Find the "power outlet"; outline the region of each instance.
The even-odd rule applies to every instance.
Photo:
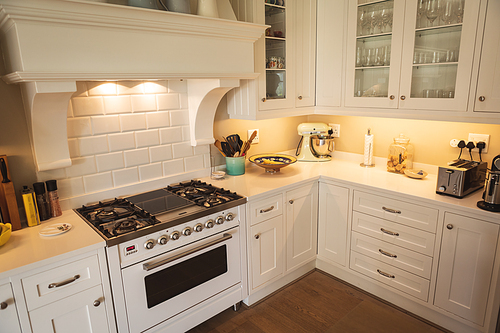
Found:
[[[247,139],[248,141],[255,130],[257,133],[255,137],[252,142],[252,144],[256,144],[259,143],[259,138],[260,136],[259,129],[251,129],[253,130],[248,130],[247,133]]]
[[[468,141],[472,141],[477,147],[477,143],[482,141],[483,142],[487,145],[485,147],[482,151],[482,153],[487,153],[489,145],[490,135],[485,134],[481,134],[469,133],[468,140]],[[476,148],[472,150],[476,152],[480,151]]]
[[[333,134],[332,132],[332,137],[338,137],[336,138],[340,137],[340,125],[338,124],[333,124],[329,123],[328,125],[332,128]]]

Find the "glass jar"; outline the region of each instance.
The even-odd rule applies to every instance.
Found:
[[[394,142],[389,146],[389,151],[387,165],[387,171],[390,172],[400,173],[404,174],[405,169],[413,169],[413,163],[414,149],[413,145],[409,143],[410,139],[404,136],[404,134],[400,134],[400,137],[394,138]]]

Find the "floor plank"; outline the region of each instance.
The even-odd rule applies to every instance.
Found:
[[[325,333],[379,333],[394,332],[417,333],[439,333],[448,332],[432,325],[394,307],[320,271],[316,270],[279,291],[270,297],[250,307],[243,306],[236,312],[230,308],[190,330],[189,333],[308,333],[312,332]]]

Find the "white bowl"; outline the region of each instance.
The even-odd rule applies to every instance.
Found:
[[[226,173],[223,171],[214,171],[213,173],[212,171],[211,178],[214,179],[223,179]]]

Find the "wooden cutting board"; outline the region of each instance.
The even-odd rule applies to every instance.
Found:
[[[14,188],[13,182],[3,183],[3,178],[0,172],[0,208],[2,212],[2,216],[4,220],[4,223],[12,223],[12,230],[17,230],[21,229],[21,223],[19,213],[19,209],[17,203],[16,194]],[[7,175],[10,180],[10,174],[6,155],[0,155],[0,158],[3,158],[7,166]]]

